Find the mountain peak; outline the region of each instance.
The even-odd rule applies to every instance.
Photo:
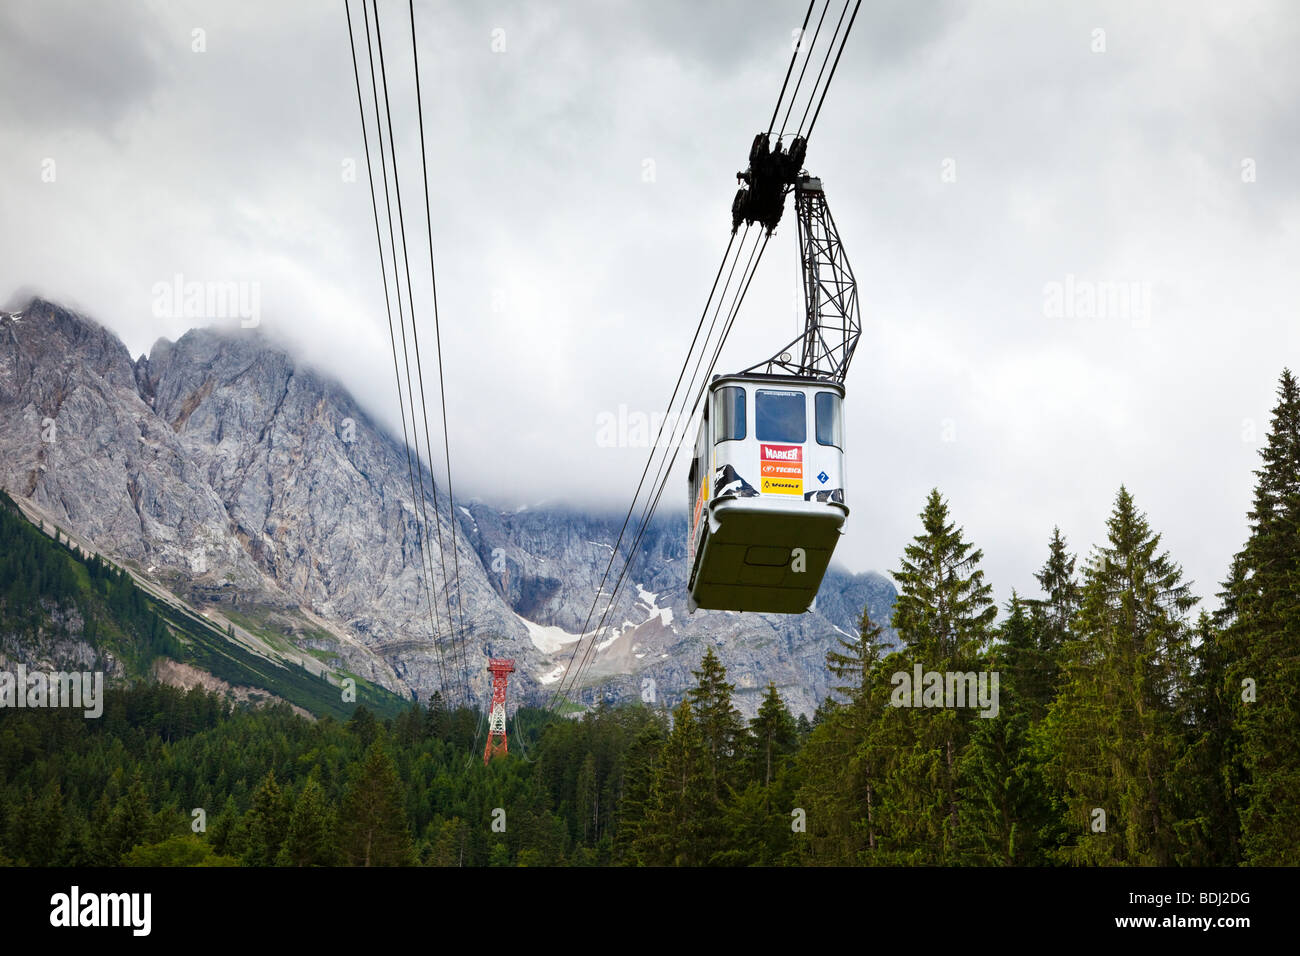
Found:
[[[251,622],[290,621],[278,634],[345,671],[407,697],[486,689],[483,654],[516,657],[518,700],[537,700],[554,690],[585,623],[619,530],[618,514],[598,514],[556,502],[532,501],[524,508],[494,508],[475,501],[472,486],[455,507],[425,471],[413,474],[405,447],[363,413],[342,384],[301,366],[289,350],[258,329],[207,327],[157,342],[135,362],[115,335],[80,315],[37,296],[0,337],[0,484],[120,563],[124,561],[200,607],[229,608]],[[641,699],[646,679],[669,701],[688,685],[704,644],[721,646],[743,709],[752,713],[768,680],[775,682],[795,711],[811,712],[829,691],[824,655],[841,634],[854,632],[864,601],[884,621],[894,594],[887,581],[831,569],[816,611],[796,617],[686,611],[685,516],[678,512],[650,524],[624,588],[595,640],[591,668],[575,692],[578,700]]]

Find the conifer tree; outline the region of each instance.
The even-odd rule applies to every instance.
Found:
[[[437,690],[431,695],[426,712],[427,735],[434,738],[445,741],[451,737],[451,718],[449,714],[445,699],[441,691]]]
[[[130,785],[113,806],[106,825],[101,831],[103,855],[108,865],[118,865],[122,856],[135,846],[149,842],[151,820],[148,797],[141,777],[137,774]]]
[[[391,757],[377,739],[368,749],[364,761],[357,769],[344,796],[341,809],[342,849],[348,861],[355,866],[403,866],[412,863],[413,849],[406,813],[403,787]]]
[[[665,742],[655,775],[647,819],[638,839],[638,856],[649,865],[700,865],[707,863],[714,849],[706,829],[716,804],[711,795],[709,777],[710,751],[689,701],[684,700],[673,712],[673,726]]]
[[[792,838],[791,862],[797,865],[853,866],[863,845],[858,825],[863,814],[848,772],[848,762],[856,745],[847,710],[842,709],[828,715],[810,731],[797,756],[794,771],[800,782],[793,799],[794,806],[803,813],[805,830]]]
[[[1236,865],[1241,859],[1238,792],[1241,784],[1240,734],[1234,722],[1236,709],[1227,674],[1228,660],[1223,635],[1210,616],[1202,611],[1196,626],[1195,669],[1188,698],[1193,715],[1190,744],[1176,770],[1183,804],[1189,811],[1179,825],[1182,839],[1187,849],[1178,862],[1185,865],[1204,866]]]
[[[208,838],[216,853],[223,856],[237,857],[241,855],[244,847],[240,816],[235,800],[226,787],[220,787],[218,791],[227,793],[222,808],[212,819],[208,829]]]
[[[615,844],[615,855],[620,862],[634,864],[646,862],[638,852],[643,843],[642,834],[648,827],[649,814],[653,804],[653,788],[656,776],[656,770],[665,739],[664,726],[659,718],[644,723],[627,752],[624,768],[622,797],[618,809],[619,821]]]
[[[789,755],[794,752],[797,745],[797,729],[793,718],[773,683],[770,681],[755,718],[750,721],[748,740],[748,779],[769,788]]]
[[[583,844],[593,843],[598,837],[600,803],[597,782],[595,755],[588,751],[578,772],[576,784],[576,809],[580,825],[579,836]]]
[[[857,639],[851,640],[842,635],[837,637],[837,645],[827,652],[826,665],[829,672],[844,684],[831,688],[834,692],[843,696],[848,701],[857,701],[865,694],[872,670],[879,661],[883,650],[882,627],[872,621],[868,604],[864,604],[859,620]]]
[[[878,848],[878,777],[893,754],[881,717],[888,698],[888,681],[881,672],[882,628],[872,620],[868,606],[864,605],[859,620],[857,640],[841,637],[826,655],[827,671],[840,683],[831,689],[845,699],[842,704],[819,708],[819,718],[810,733],[803,734],[792,776],[798,781],[792,800],[805,814],[805,833],[794,836],[791,862],[842,865],[876,862],[873,855]]]
[[[349,718],[346,725],[349,731],[355,735],[363,749],[368,749],[381,732],[381,726],[375,718],[373,713],[363,705],[358,705]]]
[[[1035,614],[1013,590],[990,665],[1000,675],[998,716],[975,721],[970,742],[962,756],[960,771],[963,808],[960,831],[965,860],[982,865],[1039,865],[1049,862],[1047,852],[1058,836],[1058,817],[1043,787],[1041,760],[1031,742],[1031,726],[1039,711],[1039,702],[1021,688],[1039,691],[1039,633],[1045,625],[1042,613]]]
[[[694,712],[694,716],[708,753],[707,779],[711,794],[715,800],[721,799],[727,786],[732,783],[745,731],[743,716],[733,703],[734,685],[726,681],[726,668],[709,647],[702,658],[700,669],[692,672],[698,684],[688,691],[687,697]]]
[[[1300,387],[1289,369],[1282,370],[1266,444],[1261,451],[1262,467],[1255,472],[1257,478],[1247,543],[1234,560],[1225,586],[1223,652],[1227,659],[1224,692],[1231,697],[1236,713],[1235,728],[1240,737],[1240,767],[1227,772],[1244,776],[1240,789],[1240,825],[1244,862],[1255,865],[1300,864],[1300,702],[1300,521]]]
[[[950,520],[947,505],[936,489],[931,491],[921,516],[922,530],[907,547],[899,569],[892,573],[899,587],[892,622],[901,642],[901,652],[890,656],[900,671],[911,672],[916,664],[926,672],[977,671],[984,667],[984,656],[997,610],[991,599],[992,589],[978,565],[984,554],[964,539],[963,530]],[[958,760],[970,733],[973,708],[894,708],[883,714],[875,745],[878,752],[887,740],[893,751],[890,769],[882,781],[881,822],[895,862],[947,864],[956,861],[959,812]]]
[[[1046,597],[1039,602],[1044,611],[1046,627],[1044,637],[1045,651],[1060,646],[1068,636],[1070,627],[1079,606],[1079,589],[1075,573],[1076,557],[1068,552],[1067,544],[1058,527],[1054,527],[1050,541],[1048,558],[1040,570],[1034,573]]]
[[[288,828],[291,808],[272,771],[268,771],[254,794],[250,808],[244,817],[243,826],[244,833],[242,862],[248,866],[271,866],[275,864]]]
[[[1075,571],[1076,557],[1068,552],[1066,540],[1054,526],[1045,563],[1035,575],[1046,597],[1038,600],[1022,601],[1028,618],[1027,627],[1018,627],[1004,634],[1009,639],[1018,641],[1010,647],[1011,655],[1006,662],[1014,671],[1017,695],[1033,722],[1041,721],[1048,705],[1055,696],[1059,673],[1061,649],[1070,636],[1074,621],[1079,609],[1080,593]]]
[[[1042,727],[1049,753],[1045,769],[1068,807],[1068,822],[1079,838],[1063,852],[1068,862],[1173,865],[1179,853],[1176,767],[1185,749],[1191,660],[1186,613],[1196,603],[1178,565],[1160,548],[1160,534],[1153,532],[1126,488],[1120,487],[1108,525],[1108,545],[1100,547],[1086,569],[1075,632],[1063,650],[1063,686]]]
[[[316,777],[311,776],[294,804],[289,820],[285,839],[277,859],[279,865],[302,867],[331,865],[336,859],[337,826],[335,816]]]
[[[38,797],[27,789],[14,829],[16,838],[14,850],[16,855],[29,865],[53,866],[62,863],[61,855],[68,836],[68,827],[64,812],[64,802],[59,782],[53,781]]]
[[[428,865],[442,867],[465,866],[466,847],[468,842],[468,827],[462,819],[454,817],[436,825],[433,842],[428,859]]]
[[[906,548],[900,569],[892,573],[899,588],[891,622],[904,646],[936,669],[946,669],[949,664],[969,663],[977,659],[988,639],[988,627],[997,615],[991,597],[992,589],[978,565],[984,554],[963,539],[963,530],[950,520],[947,506],[936,488],[929,495],[921,517],[924,530]]]

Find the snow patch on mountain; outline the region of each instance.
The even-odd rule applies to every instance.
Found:
[[[555,683],[560,680],[564,673],[566,668],[566,664],[560,663],[551,670],[538,676],[538,682],[543,685],[549,685]]]
[[[657,605],[658,594],[647,590],[638,583],[636,587],[640,601],[646,604],[649,614],[647,621],[656,616],[660,618],[661,622],[665,628],[669,628],[673,620],[673,611],[671,607],[661,608]]]
[[[534,647],[546,654],[550,655],[579,640],[580,636],[569,632],[559,627],[540,625],[516,613],[516,617],[528,628],[529,637]]]

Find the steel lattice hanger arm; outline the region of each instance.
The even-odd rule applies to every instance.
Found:
[[[843,383],[861,332],[856,283],[828,206],[820,179],[805,174],[796,179],[794,188],[805,301],[805,327],[802,333],[770,359],[746,369],[744,373],[792,374],[801,377]]]

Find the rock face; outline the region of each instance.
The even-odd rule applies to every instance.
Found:
[[[811,713],[829,692],[824,656],[839,636],[855,635],[862,606],[869,605],[874,619],[887,622],[896,592],[889,580],[875,573],[853,575],[834,568],[825,576],[815,612],[797,616],[699,610],[689,615],[686,605],[686,517],[682,514],[656,519],[646,533],[614,607],[606,616],[586,678],[592,682],[576,698],[590,704],[602,696],[677,701],[707,647],[712,646],[726,665],[741,709],[752,716],[768,681],[774,682],[794,711]],[[597,604],[594,620],[587,620],[623,516],[597,516],[566,509],[547,508],[505,512],[476,501],[467,506],[463,524],[490,581],[518,615],[530,622],[535,641],[545,647],[560,645],[559,664],[569,661],[578,633],[590,633],[598,627],[606,602]],[[605,586],[608,594],[623,563],[620,555]],[[544,684],[551,687],[558,673],[553,670],[540,675]]]
[[[425,698],[438,687],[482,701],[487,686],[484,655],[515,656],[514,701],[546,702],[573,652],[586,618],[623,518],[556,508],[508,511],[477,501],[451,503],[427,475],[413,477],[405,448],[372,420],[340,385],[300,365],[256,330],[193,330],[174,343],[161,340],[134,363],[118,338],[90,320],[38,298],[17,314],[0,313],[0,482],[106,552],[196,600],[268,607],[304,622],[299,634],[327,632],[345,669],[405,695]],[[706,645],[714,645],[738,688],[741,708],[752,714],[763,686],[773,680],[796,712],[810,712],[827,693],[824,653],[840,633],[853,633],[864,601],[878,620],[887,620],[895,590],[882,575],[828,572],[815,611],[798,617],[706,611],[687,616],[685,604],[685,519],[679,515],[656,520],[599,635],[575,697],[586,704],[603,697],[675,701],[687,685]],[[464,626],[463,645],[449,636],[448,613]],[[428,572],[420,528],[427,528],[434,567]],[[437,560],[440,531],[447,575]]]

